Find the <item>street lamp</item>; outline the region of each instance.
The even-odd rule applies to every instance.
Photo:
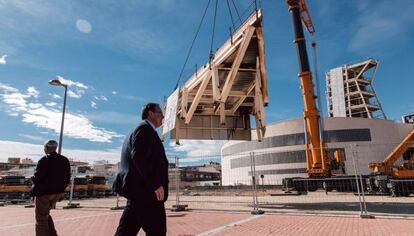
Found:
[[[63,139],[62,141],[63,137],[64,121],[66,105],[67,89],[68,86],[65,84],[61,83],[61,81],[57,79],[52,79],[54,80],[49,80],[48,84],[55,86],[60,86],[64,87],[65,91],[64,96],[64,101],[62,114],[61,127],[60,133],[59,144],[58,153],[61,154],[62,145]]]

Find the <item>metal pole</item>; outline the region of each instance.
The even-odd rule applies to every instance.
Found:
[[[354,145],[351,145],[352,157],[353,164],[354,168],[355,176],[355,180],[357,185],[357,189],[359,201],[360,209],[360,215],[362,218],[363,212],[362,201],[360,193],[359,185],[358,181],[356,165],[355,160],[355,154]]]
[[[65,90],[64,97],[64,101],[62,115],[61,125],[59,141],[58,153],[61,154],[61,150],[63,145],[63,135],[64,123],[65,111],[66,107],[67,91],[67,85],[61,85],[63,86]]]
[[[368,217],[369,214],[367,210],[366,202],[365,198],[365,194],[363,186],[363,182],[360,169],[359,165],[357,165],[357,173],[359,177],[359,181],[360,183],[362,196],[363,210],[365,211],[365,215],[367,215]],[[356,155],[356,162],[359,163],[359,157],[360,156]]]
[[[76,170],[72,169],[71,184],[70,192],[70,196],[68,205],[72,205],[73,193],[74,185],[75,171]]]
[[[178,165],[179,165],[179,160],[177,156],[175,158],[175,163],[176,179],[176,207],[178,207],[180,203],[179,200],[179,179],[180,177]]]
[[[68,209],[81,207],[79,203],[74,203],[72,202],[73,198],[74,182],[75,176],[77,173],[77,168],[78,167],[74,166],[75,169],[72,169],[71,182],[70,194],[69,201],[67,205],[68,206],[64,206],[63,209]]]
[[[175,157],[175,165],[176,179],[175,183],[176,189],[176,203],[177,204],[173,205],[172,211],[185,211],[187,206],[189,205],[181,205],[180,202],[179,198],[180,184],[179,186],[180,180],[180,176],[179,162],[179,158],[177,157]]]
[[[364,195],[363,191],[362,178],[358,172],[359,171],[359,167],[357,165],[355,161],[356,156],[357,157],[355,148],[356,146],[357,145],[353,145],[351,146],[352,152],[352,158],[355,171],[355,180],[357,185],[357,189],[359,201],[360,209],[360,217],[363,218],[374,218],[374,217],[368,214],[365,202],[365,198],[363,197],[361,197],[361,195],[365,196]],[[361,188],[362,190],[362,195],[361,193]]]
[[[253,185],[252,183],[253,195],[253,211],[250,213],[254,215],[262,214],[265,212],[263,211],[258,209],[257,205],[258,203],[257,195],[256,182],[255,164],[255,159],[254,152],[252,152],[250,153],[251,161],[251,169],[252,177]]]

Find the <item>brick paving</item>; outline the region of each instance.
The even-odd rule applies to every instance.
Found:
[[[167,211],[168,221],[168,235],[249,235],[348,235],[413,235],[414,229],[414,219],[391,219],[387,218],[367,219],[362,219],[358,217],[306,215],[267,214],[259,216],[253,216],[248,213],[213,212],[198,211],[173,212]],[[105,207],[86,207],[77,209],[63,210],[60,205],[57,210],[52,210],[52,215],[59,235],[94,236],[100,236],[113,235],[122,212],[121,210],[112,211]],[[25,208],[20,205],[7,205],[0,208],[0,236],[19,235],[34,235],[34,208]],[[145,235],[141,231],[139,235]]]
[[[308,215],[304,216],[282,215],[266,215],[248,222],[238,225],[216,233],[215,235],[225,236],[228,235],[278,235],[295,236],[299,235],[303,236],[310,235],[314,236],[329,235],[342,235],[346,236],[353,235],[396,235],[401,236],[414,234],[414,220],[402,219],[362,219],[358,217],[324,216],[316,216]]]

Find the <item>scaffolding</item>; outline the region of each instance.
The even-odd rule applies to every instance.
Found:
[[[372,59],[368,59],[354,64],[348,64],[329,70],[326,74],[326,86],[328,113],[328,117],[358,117],[374,119],[387,119],[376,93],[372,85],[378,66],[378,61]]]

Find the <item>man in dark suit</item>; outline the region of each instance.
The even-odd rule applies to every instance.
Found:
[[[155,103],[149,103],[142,108],[142,122],[126,137],[122,147],[120,169],[113,186],[114,191],[120,195],[126,197],[128,201],[120,220],[115,236],[128,235],[136,235],[142,227],[147,235],[166,235],[166,216],[164,204],[168,196],[168,163],[163,145],[155,129],[160,127],[162,123],[163,115],[159,105]]]
[[[35,230],[37,236],[50,235],[57,235],[52,217],[50,215],[50,210],[55,208],[56,202],[62,200],[65,189],[70,180],[70,163],[67,158],[57,153],[56,151],[58,144],[55,140],[50,140],[45,143],[44,148],[45,156],[41,158],[37,164],[33,179],[34,186],[31,192],[32,196],[35,196],[35,213],[36,223]]]

